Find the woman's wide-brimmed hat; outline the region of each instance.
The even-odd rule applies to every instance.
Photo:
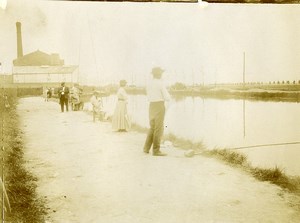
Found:
[[[161,69],[163,68],[158,67],[154,67],[153,69],[152,67],[152,72],[150,72],[154,75],[158,75],[162,74],[165,70]]]

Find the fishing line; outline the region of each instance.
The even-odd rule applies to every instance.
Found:
[[[237,150],[251,148],[261,147],[276,146],[287,145],[291,145],[300,144],[300,142],[287,142],[285,143],[280,143],[268,144],[264,144],[256,145],[248,146],[240,147],[230,148],[230,150]]]

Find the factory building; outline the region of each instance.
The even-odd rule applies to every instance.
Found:
[[[68,66],[64,65],[64,60],[60,59],[60,55],[55,53],[51,54],[48,54],[39,50],[25,55],[23,55],[21,24],[20,22],[16,22],[17,36],[17,58],[13,61],[12,78],[13,84],[20,86],[30,86],[34,87],[41,86],[58,86],[61,82],[65,82],[70,85],[78,82],[78,66]]]

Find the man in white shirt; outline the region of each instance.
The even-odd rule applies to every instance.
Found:
[[[147,86],[147,96],[150,103],[149,106],[149,118],[150,126],[144,147],[144,152],[149,153],[152,145],[152,154],[155,156],[164,156],[168,154],[160,152],[160,144],[164,129],[165,105],[165,101],[170,101],[170,95],[168,92],[161,79],[162,75],[164,71],[159,67],[154,67],[152,71],[153,78]]]

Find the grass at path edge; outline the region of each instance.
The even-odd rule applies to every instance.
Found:
[[[286,175],[283,170],[276,166],[273,168],[268,168],[270,169],[255,167],[251,166],[248,161],[246,156],[237,152],[233,151],[229,149],[220,149],[218,148],[210,150],[206,149],[204,145],[200,142],[196,143],[186,139],[180,138],[172,134],[164,135],[163,140],[171,141],[174,146],[179,148],[188,150],[201,151],[201,155],[215,158],[229,165],[239,168],[248,173],[258,180],[263,181],[267,181],[280,187],[283,189],[298,195],[300,195],[300,177],[294,177]],[[132,124],[132,130],[139,131],[137,132],[147,133],[147,128],[139,126],[138,124]]]
[[[1,154],[1,160],[4,156],[4,165],[5,185],[10,203],[11,208],[11,212],[7,212],[5,215],[5,222],[10,223],[37,223],[44,222],[46,214],[45,203],[43,199],[38,197],[36,193],[37,183],[36,185],[37,178],[34,176],[25,168],[24,163],[23,154],[24,148],[22,134],[20,130],[20,121],[16,111],[17,97],[10,97],[9,99],[10,105],[9,109],[2,107],[1,110],[4,125],[2,138],[4,149]]]

